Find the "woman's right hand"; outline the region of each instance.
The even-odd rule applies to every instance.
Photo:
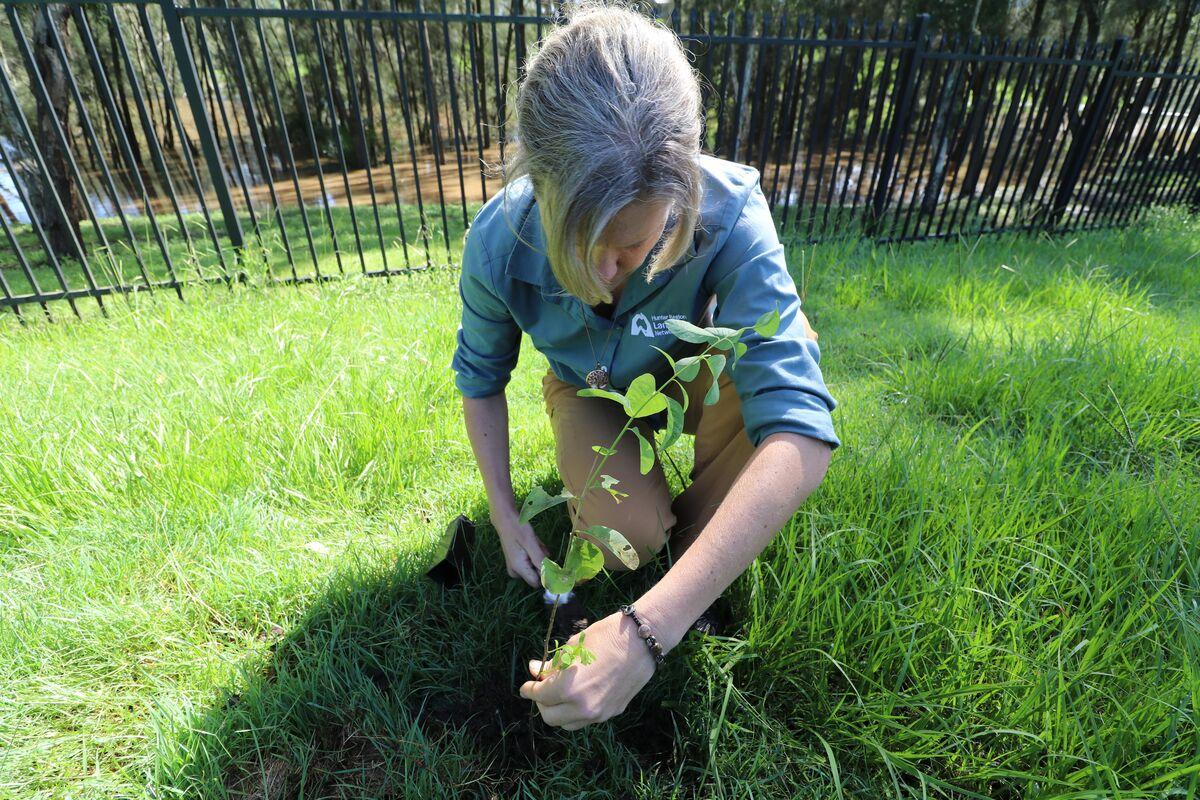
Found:
[[[510,577],[524,579],[532,588],[541,588],[540,567],[543,558],[550,555],[549,551],[537,536],[529,523],[523,523],[515,517],[511,519],[493,523],[499,537],[506,561],[507,572]]]

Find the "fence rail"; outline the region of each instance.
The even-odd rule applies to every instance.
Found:
[[[77,315],[87,298],[102,312],[112,295],[162,287],[181,295],[188,283],[229,282],[255,276],[282,283],[321,281],[352,272],[389,276],[451,263],[474,209],[502,186],[493,166],[505,157],[510,98],[533,44],[556,18],[556,8],[467,0],[457,9],[400,8],[397,0],[269,5],[135,0],[103,3],[0,0],[6,24],[0,28],[0,305],[24,319],[33,307],[52,319],[63,302]],[[1200,68],[1131,52],[1124,39],[1094,45],[938,35],[926,14],[905,24],[675,11],[663,21],[678,34],[700,76],[708,116],[703,149],[757,167],[782,235],[808,242],[847,236],[899,241],[1029,230],[1060,232],[1128,224],[1154,204],[1200,204]]]

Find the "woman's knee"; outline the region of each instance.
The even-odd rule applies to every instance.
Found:
[[[664,497],[648,497],[636,502],[632,496],[596,509],[591,509],[592,513],[580,513],[579,526],[581,533],[596,524],[616,530],[634,549],[638,557],[639,566],[651,560],[663,548],[676,521],[668,491]],[[597,538],[584,532],[583,537],[600,546],[605,558],[605,568],[612,572],[629,571],[628,567]]]

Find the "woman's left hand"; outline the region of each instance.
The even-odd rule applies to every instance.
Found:
[[[638,637],[632,619],[618,611],[587,627],[582,633],[571,637],[567,644],[575,645],[583,634],[585,647],[594,654],[594,660],[587,665],[576,662],[562,671],[555,670],[548,662],[540,680],[531,680],[520,686],[520,696],[536,701],[544,723],[573,731],[590,724],[605,721],[623,712],[630,701],[652,677],[655,667],[649,648]],[[533,659],[529,664],[531,676],[536,676],[542,662]]]

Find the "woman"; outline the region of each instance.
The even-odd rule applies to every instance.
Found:
[[[539,587],[539,564],[549,552],[528,524],[520,524],[510,479],[506,389],[524,331],[550,364],[541,388],[556,441],[556,461],[565,486],[578,496],[596,455],[591,446],[611,443],[626,418],[619,406],[603,398],[576,395],[586,385],[623,389],[640,372],[662,375],[668,364],[656,347],[681,357],[697,348],[675,338],[665,327],[669,317],[741,329],[777,308],[782,322],[772,338],[749,333],[746,353],[720,377],[718,403],[705,407],[708,371],[690,383],[685,432],[695,434],[695,463],[689,487],[673,500],[660,464],[640,475],[637,442],[626,442],[605,466],[627,498],[592,490],[572,512],[582,529],[601,523],[622,532],[646,561],[671,538],[672,565],[660,581],[631,605],[667,653],[778,532],[824,477],[832,450],[840,445],[829,416],[836,404],[821,376],[816,338],[803,315],[756,169],[701,153],[703,111],[698,80],[674,32],[628,8],[588,0],[572,7],[568,22],[549,33],[529,60],[516,103],[518,137],[509,157],[506,186],[477,213],[465,241],[460,288],[464,309],[452,366],[464,403],[464,417],[510,574]],[[655,670],[655,660],[632,616],[615,609],[583,630],[596,660],[525,683],[520,694],[537,702],[546,723],[573,730],[620,713]],[[606,550],[606,568],[624,569]]]

